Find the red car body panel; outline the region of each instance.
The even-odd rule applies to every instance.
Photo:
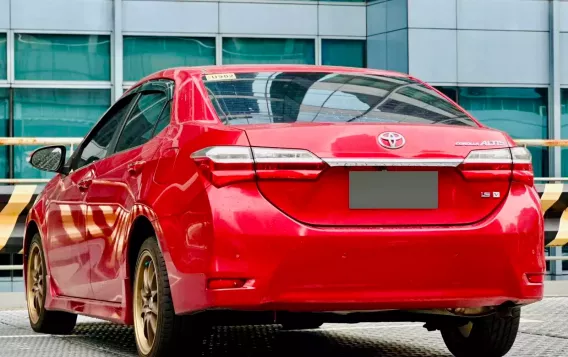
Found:
[[[502,140],[507,148],[515,145],[506,134],[491,129],[425,125],[367,124],[325,124],[223,125],[217,117],[201,78],[204,73],[236,73],[256,71],[334,72],[407,77],[389,72],[350,68],[284,65],[280,66],[238,66],[169,69],[145,78],[139,84],[162,77],[176,81],[170,126],[143,146],[102,159],[67,176],[57,175],[46,187],[27,218],[25,250],[37,225],[47,259],[48,283],[47,309],[71,311],[123,323],[132,323],[129,246],[135,221],[145,219],[152,225],[166,263],[175,311],[180,314],[215,308],[250,310],[334,311],[397,309],[409,310],[443,308],[493,306],[508,302],[525,305],[543,299],[543,283],[529,281],[527,274],[542,274],[545,270],[543,221],[538,194],[529,183],[498,179],[472,180],[462,168],[452,167],[437,168],[441,186],[452,189],[441,190],[438,210],[391,210],[378,215],[376,210],[348,210],[347,171],[372,169],[334,166],[323,171],[316,181],[246,180],[219,187],[206,180],[190,155],[203,148],[222,145],[304,149],[324,159],[366,158],[463,160],[474,147],[454,145],[460,141]],[[377,145],[377,134],[388,131],[401,132],[408,142],[401,150],[389,151]],[[214,279],[243,281],[239,287],[215,289],[208,284]],[[500,199],[485,200],[479,197],[479,191],[500,192]],[[78,183],[88,177],[90,186],[83,192]],[[145,162],[132,173],[130,163]],[[392,170],[420,170],[416,166]]]

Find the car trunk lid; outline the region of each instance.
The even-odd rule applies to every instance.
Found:
[[[458,128],[446,126],[350,124],[283,124],[279,125],[243,126],[252,147],[298,149],[307,150],[323,160],[328,166],[314,179],[284,179],[258,180],[258,188],[265,198],[282,211],[293,218],[306,224],[326,226],[404,226],[427,225],[455,225],[468,224],[481,220],[492,212],[506,197],[510,183],[511,165],[488,167],[474,170],[478,175],[469,175],[462,163],[474,149],[506,148],[508,144],[503,134],[497,131],[475,128]],[[501,175],[491,174],[504,171]]]

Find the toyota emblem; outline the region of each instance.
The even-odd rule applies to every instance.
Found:
[[[383,132],[385,133],[381,133],[378,137],[378,143],[382,146],[389,149],[396,149],[400,148],[405,145],[405,137],[400,134],[396,132]]]

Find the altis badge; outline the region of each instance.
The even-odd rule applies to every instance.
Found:
[[[472,142],[456,142],[455,146],[505,146],[507,142],[495,140],[488,140],[490,141]]]

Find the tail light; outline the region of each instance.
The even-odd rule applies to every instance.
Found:
[[[469,180],[509,180],[521,182],[529,185],[533,185],[534,179],[531,154],[525,147],[515,147],[513,148],[507,148],[483,150],[475,150],[470,153],[459,167],[464,177]]]
[[[237,182],[256,179],[260,180],[283,179],[298,179],[309,180],[316,179],[327,166],[319,157],[306,150],[233,146],[218,146],[202,149],[190,155],[200,170],[208,180],[218,187]]]
[[[531,186],[534,184],[534,173],[532,163],[532,156],[529,150],[524,147],[515,147],[511,148],[511,152],[513,161],[513,170],[512,177],[513,181],[521,182]]]

